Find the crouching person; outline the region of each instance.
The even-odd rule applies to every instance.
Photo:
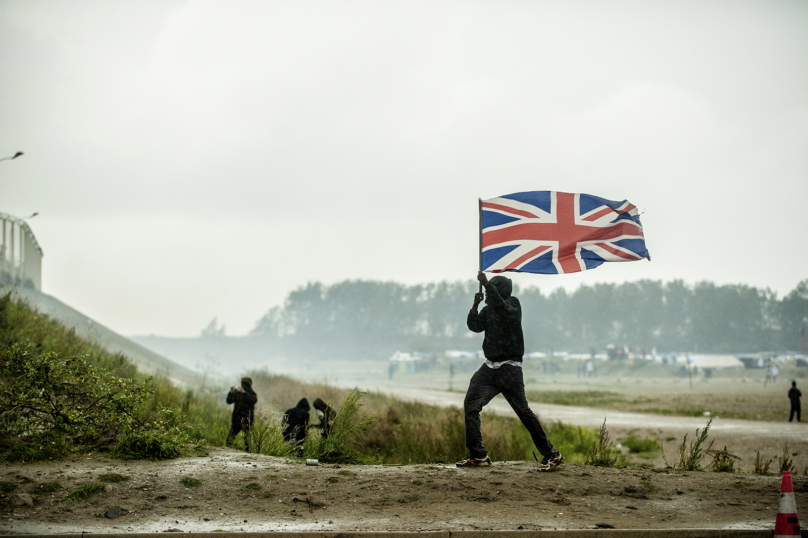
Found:
[[[307,399],[303,398],[298,402],[296,406],[287,410],[284,415],[284,421],[286,425],[283,433],[285,441],[292,442],[298,455],[302,455],[302,445],[305,439],[310,417],[310,406]]]

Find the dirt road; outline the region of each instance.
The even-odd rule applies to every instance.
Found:
[[[126,462],[95,455],[52,464],[4,467],[2,481],[18,485],[10,506],[0,511],[0,533],[154,532],[175,531],[369,531],[590,529],[601,523],[620,529],[720,528],[772,529],[778,507],[781,476],[638,469],[611,469],[566,465],[551,473],[539,473],[530,462],[498,462],[489,468],[461,469],[444,465],[378,466],[311,466],[271,457],[251,455],[228,449],[213,449],[208,457],[155,462]],[[87,500],[66,501],[65,496],[111,472],[128,477]],[[799,513],[808,514],[808,477],[796,476],[794,482]],[[59,483],[59,490],[39,495],[35,492],[47,483]],[[181,480],[191,478],[199,481],[197,486],[186,487]]]

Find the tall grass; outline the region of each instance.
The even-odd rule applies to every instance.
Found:
[[[326,383],[307,383],[262,371],[250,373],[259,398],[257,417],[251,431],[251,448],[263,454],[288,457],[291,453],[289,445],[283,441],[281,415],[302,397],[322,399],[333,404],[339,413],[330,440],[321,438],[318,429],[309,430],[304,449],[305,454],[322,460],[403,463],[452,462],[465,457],[463,412],[456,408],[442,408],[419,403],[405,402],[377,393],[364,394],[334,387]],[[77,335],[56,321],[40,314],[23,301],[12,300],[10,294],[0,295],[0,346],[8,347],[16,343],[31,343],[42,353],[54,353],[64,357],[80,357],[88,363],[117,377],[148,383],[150,393],[143,410],[145,420],[158,422],[165,431],[181,429],[187,436],[217,446],[224,446],[229,429],[231,408],[225,405],[226,390],[219,392],[177,388],[165,377],[146,378],[123,354],[109,352]],[[492,458],[498,460],[531,460],[534,449],[528,432],[515,417],[504,417],[483,413],[482,424],[484,442]],[[570,462],[583,462],[589,449],[597,439],[597,433],[589,428],[572,427],[559,423],[544,424],[548,437]],[[136,457],[142,448],[152,446],[154,439],[128,433],[119,451],[120,456]],[[25,462],[65,456],[79,447],[63,446],[59,451],[45,453],[47,446],[27,448],[34,451],[25,455]],[[172,446],[164,455],[179,454],[179,446]],[[607,393],[592,398],[610,398]],[[243,439],[237,439],[237,446],[243,446]]]

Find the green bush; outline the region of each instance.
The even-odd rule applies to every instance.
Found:
[[[149,429],[143,428],[128,430],[121,434],[115,447],[111,452],[111,456],[126,459],[142,459],[154,461],[176,458],[182,455],[186,451],[186,447],[191,441],[186,432],[176,426],[167,426],[164,422],[156,421],[149,425]]]
[[[641,438],[630,436],[623,441],[622,445],[628,448],[630,453],[635,453],[652,452],[661,450],[661,446],[656,439],[648,438]]]

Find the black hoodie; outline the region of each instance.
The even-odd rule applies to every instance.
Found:
[[[511,280],[503,276],[494,276],[486,286],[486,304],[478,314],[472,309],[469,313],[467,319],[467,327],[474,332],[486,332],[482,347],[485,357],[492,362],[499,362],[510,360],[521,362],[524,354],[524,341],[521,323],[521,305],[517,298],[511,296],[512,288]]]
[[[249,383],[242,381],[241,386],[245,392],[236,391],[228,393],[226,400],[228,404],[234,404],[234,409],[232,415],[232,420],[233,424],[241,425],[244,418],[247,419],[251,425],[254,418],[254,407],[257,401],[257,396]]]
[[[305,397],[299,401],[295,407],[288,409],[285,413],[286,428],[283,433],[285,440],[290,440],[294,438],[298,443],[305,439],[310,416],[310,405]]]

